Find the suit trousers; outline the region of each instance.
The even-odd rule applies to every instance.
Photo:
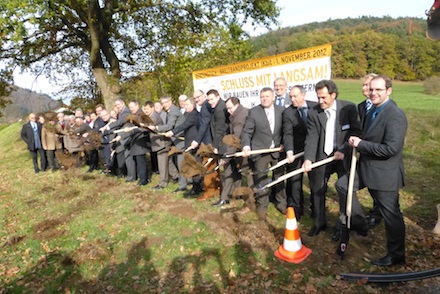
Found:
[[[176,166],[174,159],[174,155],[169,157],[168,158],[168,172],[172,179],[178,179],[179,175],[179,172]]]
[[[42,170],[43,171],[47,169],[47,163],[45,151],[44,149],[40,148],[41,149],[31,150],[30,149],[30,153],[32,160],[35,172]],[[42,168],[39,168],[38,163],[38,154],[40,157],[40,167]]]
[[[55,150],[46,150],[47,161],[49,166],[52,170],[58,169],[59,167],[55,154]]]
[[[286,213],[287,206],[285,190],[284,182],[282,182],[269,189],[271,190],[267,189],[256,194],[255,197],[257,209],[258,212],[263,214],[267,213],[270,193],[274,193],[275,197],[275,203],[277,210],[284,214]],[[268,173],[257,173],[261,171],[268,169],[269,167],[277,164],[278,160],[273,158],[270,154],[266,154],[261,156],[255,161],[251,159],[251,164],[253,172],[255,173],[253,177],[254,184],[261,187],[269,183]],[[283,170],[275,169],[272,175],[272,179],[276,179],[283,175]]]
[[[325,169],[324,173],[323,178],[317,178],[321,176],[315,173],[320,169],[319,167],[315,169],[310,172],[311,186],[311,193],[313,198],[314,212],[314,225],[317,227],[321,227],[327,224],[326,213],[326,194],[328,186],[328,181],[331,175],[336,172],[339,178],[346,174],[346,169],[343,161],[334,161],[321,168]],[[320,185],[316,184],[319,183]]]
[[[368,227],[362,207],[358,199],[357,195],[357,191],[360,189],[359,184],[359,179],[357,173],[356,173],[353,187],[351,212],[350,229],[355,229],[363,230],[368,229]],[[340,223],[338,223],[338,227],[342,225],[341,229],[346,227],[347,217],[346,211],[347,201],[348,185],[350,172],[339,178],[335,185],[339,197],[340,211]]]
[[[236,188],[240,187],[242,177],[238,170],[236,166],[236,163],[234,159],[232,159],[225,165],[224,170],[221,174],[222,183],[221,198],[223,200],[230,200],[231,197],[233,192]]]
[[[386,233],[387,239],[387,246],[388,254],[394,257],[401,257],[405,256],[405,226],[399,203],[399,195],[398,191],[382,191],[370,189],[369,190],[370,193],[375,200],[379,207],[379,210],[384,220],[385,224]]]
[[[116,174],[118,177],[122,177],[126,174],[125,163],[125,151],[120,151],[122,152],[116,153],[117,168],[116,173]]]
[[[137,155],[133,156],[136,166],[137,175],[139,179],[139,182],[144,183],[146,183],[148,179],[147,164],[146,158],[146,154],[141,154],[143,155]]]
[[[287,206],[294,208],[296,217],[298,219],[303,215],[304,211],[304,204],[303,181],[303,173],[299,174],[286,180],[286,188]],[[301,157],[296,159],[293,163],[287,165],[287,173],[291,172],[300,168],[305,160]]]
[[[167,152],[167,151],[162,150],[158,152],[156,152],[156,154],[157,164],[159,172],[160,179],[159,184],[159,186],[164,187],[168,186],[169,174],[169,158]]]
[[[130,153],[130,151],[129,149],[125,149],[124,152],[125,159],[125,163],[127,170],[127,175],[126,180],[129,181],[134,181],[137,179],[136,172],[136,164],[133,157]]]
[[[187,180],[183,175],[179,173],[178,182],[178,189],[186,189],[187,185]],[[184,158],[184,155],[182,154],[177,154],[177,163],[180,171],[181,168],[181,165]]]

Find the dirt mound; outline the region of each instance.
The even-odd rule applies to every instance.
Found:
[[[213,146],[210,144],[206,145],[203,143],[202,142],[196,154],[201,157],[213,157],[216,155],[214,151]]]
[[[180,172],[184,177],[189,178],[199,175],[204,174],[206,171],[204,167],[201,163],[197,162],[195,158],[191,155],[187,153],[184,153],[184,158],[181,165],[181,169]]]
[[[241,141],[239,137],[238,139],[236,136],[229,134],[230,135],[225,135],[222,140],[223,143],[231,147],[233,147],[237,149],[242,149]]]

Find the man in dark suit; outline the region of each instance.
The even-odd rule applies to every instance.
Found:
[[[35,173],[39,173],[41,171],[45,171],[47,167],[46,157],[44,149],[42,147],[41,135],[42,129],[42,125],[36,121],[36,113],[32,113],[28,115],[29,122],[23,125],[21,132],[21,136],[22,140],[26,143],[32,159]],[[38,162],[38,153],[40,157],[40,167],[39,169]]]
[[[196,103],[196,108],[199,113],[199,126],[196,138],[195,138],[191,144],[192,149],[197,149],[201,143],[204,143],[205,145],[212,144],[212,137],[210,129],[211,113],[211,107],[206,99],[206,96],[203,91],[199,90],[195,90],[193,96]],[[194,177],[193,180],[193,186],[191,190],[187,196],[191,197],[197,195],[203,191],[202,184],[202,177]],[[208,159],[201,159],[200,157],[196,157],[197,160],[205,162]]]
[[[211,107],[210,131],[212,136],[212,146],[215,153],[223,153],[226,151],[222,142],[223,137],[228,133],[228,114],[226,109],[225,102],[221,98],[217,90],[212,89],[207,92],[207,101]],[[204,194],[196,200],[202,201],[220,194],[220,176],[218,171],[214,170],[217,164],[217,160],[214,159],[206,168],[208,172],[204,177]]]
[[[334,82],[330,80],[323,80],[317,83],[315,87],[319,104],[310,110],[308,114],[307,134],[305,142],[305,151],[303,167],[309,173],[311,193],[313,195],[314,215],[314,225],[308,233],[309,236],[315,236],[322,230],[327,229],[327,222],[325,212],[325,200],[327,188],[327,183],[331,175],[336,172],[339,178],[345,174],[349,165],[350,156],[347,156],[351,150],[347,141],[349,136],[355,135],[359,135],[361,131],[357,112],[356,105],[350,102],[341,100],[337,100],[338,90]],[[311,170],[309,166],[313,163],[330,157],[334,155],[335,161],[323,166],[317,167]]]
[[[274,80],[275,101],[275,105],[281,106],[286,108],[290,106],[291,102],[287,86],[287,82],[285,78],[283,77],[279,77]]]
[[[364,77],[363,82],[362,90],[363,94],[366,98],[365,100],[358,104],[358,111],[361,124],[362,128],[364,127],[364,123],[368,113],[372,109],[373,105],[369,97],[370,81],[378,74],[370,73]],[[376,226],[380,222],[382,218],[377,205],[373,198],[373,206],[372,208],[366,217],[369,227],[372,228]]]
[[[312,108],[318,105],[318,103],[305,100],[306,92],[302,86],[296,84],[290,91],[291,105],[283,111],[283,137],[284,149],[289,162],[287,169],[287,173],[300,168],[304,161],[303,157],[295,158],[293,155],[304,151],[304,144],[307,132],[307,121],[308,111]],[[287,205],[293,207],[295,211],[296,218],[298,222],[303,214],[304,195],[303,194],[303,173],[288,179],[286,185]]]
[[[351,136],[348,141],[351,147],[355,147],[360,154],[358,169],[359,181],[354,184],[354,192],[360,188],[367,187],[378,206],[385,223],[387,242],[387,252],[385,256],[371,262],[376,265],[387,266],[405,263],[405,226],[399,203],[399,189],[404,186],[404,170],[402,154],[407,126],[407,120],[405,114],[390,98],[392,91],[392,80],[385,76],[380,75],[370,80],[370,98],[373,104],[373,108],[366,118],[362,136]],[[359,211],[360,205],[357,201],[353,201],[353,211]],[[345,191],[348,184],[338,182],[338,192],[345,187]]]
[[[166,133],[166,136],[170,138],[175,134],[183,133],[184,139],[185,137],[184,144],[184,148],[186,149],[191,146],[192,141],[197,137],[197,131],[199,123],[199,112],[195,109],[196,105],[194,98],[188,98],[184,101],[183,105],[185,109],[183,116],[184,116],[184,122]],[[179,178],[179,184],[176,190],[172,192],[176,193],[183,191],[186,191],[186,183],[187,183],[186,179],[180,180]],[[183,175],[178,176],[183,178]]]
[[[149,140],[147,131],[143,129],[138,128],[132,130],[127,133],[131,136],[129,148],[131,158],[132,157],[135,164],[137,178],[139,178],[137,185],[142,186],[147,185],[150,181],[147,167],[146,154],[148,151],[147,147],[147,143]],[[138,118],[138,122],[144,121],[141,117],[146,115],[141,110],[137,101],[130,101],[128,106],[132,115]],[[132,125],[135,126],[135,124]]]
[[[164,133],[183,123],[184,118],[179,109],[179,108],[174,105],[170,96],[165,95],[161,97],[161,103],[166,114],[166,119],[163,125],[159,125],[154,127],[149,126],[154,131]],[[166,173],[170,175],[173,179],[177,179],[181,180],[179,177],[179,173],[171,157],[168,157],[168,168],[164,166],[161,169],[159,166],[159,170],[166,170]],[[172,142],[178,149],[182,149],[184,144],[183,142],[177,138],[173,138]],[[182,160],[183,160],[183,156],[179,154],[177,160],[179,165]],[[152,189],[159,190],[165,187],[161,185],[157,185]],[[185,187],[186,181],[184,183],[182,179],[182,182],[178,184]],[[175,135],[180,135],[179,133]]]
[[[129,107],[126,107],[125,101],[118,97],[115,101],[115,107],[118,111],[118,118],[113,122],[105,126],[100,128],[100,130],[104,135],[108,135],[112,131],[117,130],[124,126],[126,122],[126,118],[130,113]],[[133,171],[133,160],[130,160],[129,150],[124,147],[124,140],[116,142],[115,146],[116,158],[118,166],[116,173],[118,177],[123,177],[125,165],[127,167],[127,171]],[[126,180],[128,182],[132,182],[136,180],[136,174],[128,173]]]
[[[282,143],[282,114],[284,110],[283,106],[274,105],[275,97],[273,90],[270,88],[263,88],[260,92],[260,105],[254,107],[249,111],[241,137],[241,141],[243,146],[243,152],[245,152],[245,156],[249,156],[249,151],[254,150],[280,147]],[[270,166],[277,164],[280,154],[279,152],[254,155],[250,156],[252,168],[254,172],[254,183],[262,186],[268,183],[269,179],[266,173],[257,173],[260,171],[265,170]],[[284,187],[284,183],[279,183],[273,187],[275,197],[276,207],[282,214],[286,214],[286,197]],[[256,195],[257,213],[261,219],[265,219],[267,212],[269,201],[269,197],[270,191],[264,191]],[[277,178],[283,174],[278,169],[273,172],[273,179]]]
[[[240,187],[242,177],[237,166],[242,165],[243,158],[225,158],[219,160],[219,165],[223,166],[224,170],[221,175],[222,177],[222,187],[220,200],[211,205],[213,206],[221,206],[229,203],[232,194],[234,189]],[[229,118],[229,133],[237,138],[240,138],[245,122],[249,110],[240,104],[240,100],[236,97],[231,97],[226,100],[225,104],[226,108],[230,115]],[[236,147],[231,146],[227,146],[225,154],[231,154],[237,152]],[[252,186],[252,182],[247,184]],[[249,206],[246,210],[250,211]],[[245,160],[247,165],[247,157]],[[244,213],[245,211],[240,212]]]

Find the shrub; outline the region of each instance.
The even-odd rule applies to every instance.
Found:
[[[425,89],[424,92],[427,94],[433,95],[440,94],[440,77],[436,76],[434,76],[426,79],[423,84]]]

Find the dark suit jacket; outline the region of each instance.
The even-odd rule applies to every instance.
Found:
[[[360,153],[358,170],[362,184],[371,189],[383,191],[395,191],[404,186],[404,169],[402,155],[406,131],[408,126],[406,117],[403,111],[397,107],[394,101],[390,100],[379,113],[369,128],[363,130],[363,139],[360,143],[357,149]]]
[[[357,105],[361,128],[363,128],[365,120],[366,114],[366,100],[363,101]]]
[[[241,135],[241,140],[242,146],[250,146],[252,150],[265,149],[270,148],[273,139],[274,147],[279,147],[282,142],[282,114],[285,107],[274,105],[275,117],[274,133],[272,134],[265,110],[260,104],[250,109]],[[280,156],[279,152],[270,153],[275,160]],[[256,161],[262,156],[260,155],[254,155],[250,157]]]
[[[210,122],[210,127],[213,141],[212,144],[213,147],[219,149],[222,142],[223,137],[228,133],[229,115],[226,108],[225,101],[220,99],[214,109],[212,109],[211,121]],[[222,150],[224,151],[219,153],[222,153],[226,150]]]
[[[347,141],[351,135],[360,136],[361,130],[357,112],[356,105],[350,102],[336,99],[335,103],[337,103],[337,109],[335,131],[335,140],[337,145],[336,150],[345,154],[345,158],[344,163],[346,169],[350,159],[349,153],[351,149]],[[328,157],[324,152],[325,136],[325,131],[327,119],[326,113],[317,105],[310,110],[308,114],[308,118],[307,133],[305,143],[304,156],[304,160],[310,160],[314,162],[322,160]],[[311,185],[315,189],[319,189],[322,185],[324,180],[326,165],[316,168],[311,171]]]
[[[291,105],[283,111],[283,143],[285,151],[293,151],[294,154],[304,151],[304,144],[307,132],[307,126],[301,117],[298,109],[292,105]],[[307,106],[309,110],[318,105],[318,102],[306,101]]]
[[[211,107],[207,101],[206,99],[203,104],[199,113],[199,127],[197,136],[195,141],[200,144],[202,142],[207,145],[212,143],[212,138],[210,129],[211,111]]]
[[[23,141],[27,144],[27,149],[31,151],[32,151],[36,150],[35,146],[35,142],[34,133],[30,122],[24,124],[21,131],[21,137]],[[42,125],[38,122],[35,123],[37,123],[38,132],[40,139],[40,143],[41,141]]]
[[[148,132],[147,130],[142,128],[138,128],[133,130],[129,132],[132,142],[131,140],[130,149],[130,155],[134,156],[146,154],[148,151],[147,144],[149,140]],[[135,115],[139,117],[139,120],[142,115],[143,115],[143,111],[139,109],[136,113]]]
[[[198,111],[195,109],[193,111],[189,112],[185,112],[183,115],[185,119],[183,123],[176,127],[172,130],[173,134],[182,133],[182,131],[185,138],[185,148],[188,148],[191,144],[192,141],[196,139],[197,135],[197,132],[199,124],[199,115]]]

